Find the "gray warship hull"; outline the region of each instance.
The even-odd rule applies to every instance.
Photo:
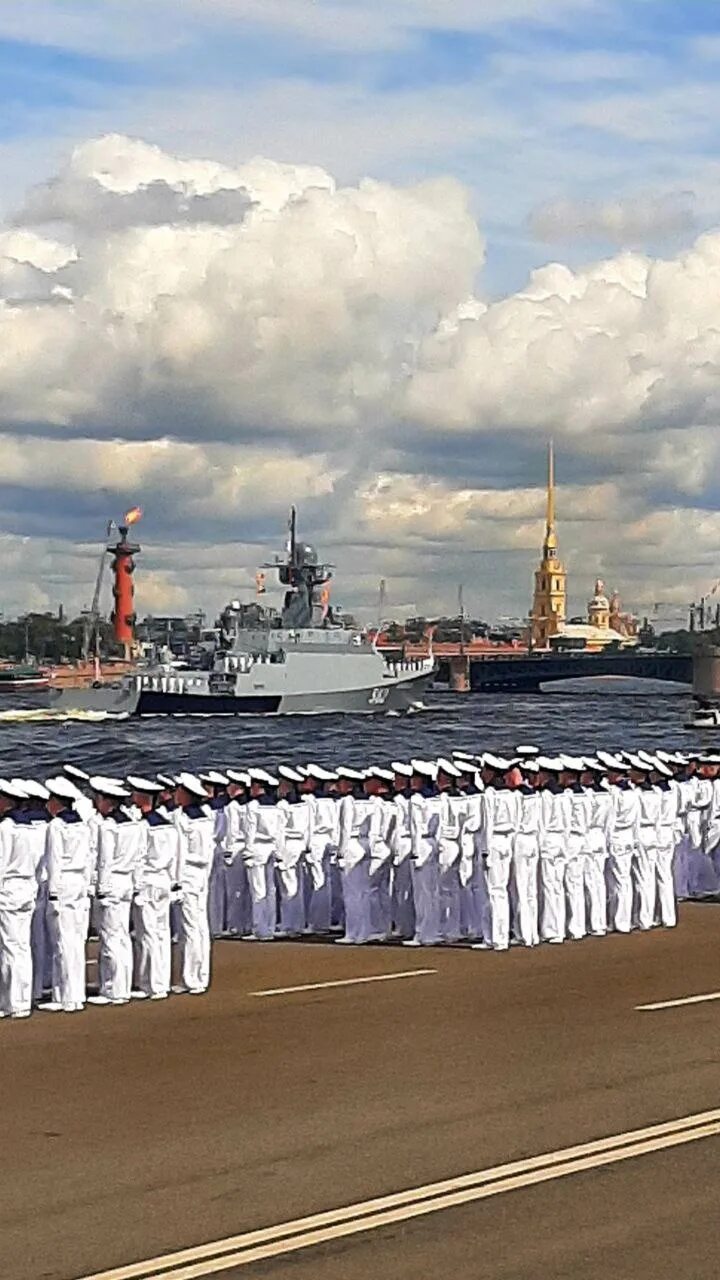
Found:
[[[432,659],[391,663],[373,652],[342,655],[341,660],[328,660],[328,655],[296,653],[282,662],[254,661],[246,672],[181,671],[158,668],[138,672],[112,684],[103,683],[77,688],[51,689],[48,694],[50,708],[57,711],[105,712],[111,715],[151,716],[209,716],[314,714],[378,714],[409,711],[420,702],[433,677],[435,665]]]

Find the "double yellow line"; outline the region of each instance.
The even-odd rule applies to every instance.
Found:
[[[196,1280],[305,1249],[527,1187],[720,1135],[720,1110],[713,1110],[490,1168],[302,1218],[88,1276],[81,1280]]]

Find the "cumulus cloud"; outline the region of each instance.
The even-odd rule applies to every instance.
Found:
[[[28,532],[63,566],[55,579],[30,555],[29,569],[58,593],[92,577],[92,554],[62,558],[51,535],[58,512],[110,513],[135,500],[148,508],[147,607],[180,608],[192,601],[220,603],[262,556],[290,501],[301,501],[309,535],[336,557],[353,590],[344,602],[371,605],[379,577],[393,577],[404,600],[452,607],[453,583],[468,575],[469,557],[487,550],[506,568],[482,578],[491,601],[505,612],[523,610],[542,521],[543,444],[554,434],[564,478],[562,510],[569,562],[622,583],[613,546],[633,558],[626,571],[639,594],[650,571],[641,549],[662,509],[684,510],[698,534],[698,573],[720,548],[717,521],[698,514],[715,499],[708,478],[718,456],[714,435],[720,411],[720,338],[714,301],[720,287],[720,233],[709,233],[670,259],[630,251],[575,269],[557,262],[533,272],[522,291],[493,301],[482,296],[484,241],[464,189],[450,178],[403,187],[367,179],[347,188],[321,169],[258,158],[233,166],[180,158],[136,140],[110,134],[77,147],[60,173],[29,194],[12,227],[0,231],[0,428],[4,433],[5,528],[10,538]],[[73,513],[63,518],[66,537],[87,544],[88,525]],[[182,568],[173,542],[183,542]]]
[[[692,230],[696,222],[693,206],[694,202],[692,194],[687,192],[672,192],[667,194],[638,196],[598,202],[590,201],[561,200],[547,203],[532,212],[528,220],[529,229],[537,239],[548,242],[591,241],[607,241],[626,247],[635,247]]]

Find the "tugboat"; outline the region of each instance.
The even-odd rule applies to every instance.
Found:
[[[324,713],[380,713],[406,711],[418,706],[436,670],[433,655],[409,661],[386,658],[359,630],[347,627],[332,613],[328,588],[333,566],[319,562],[315,548],[296,539],[296,510],[292,507],[285,555],[262,567],[276,571],[286,591],[281,612],[233,601],[220,616],[216,640],[192,663],[181,663],[166,651],[113,684],[98,682],[86,688],[50,689],[50,708],[63,711],[101,711],[138,716]]]

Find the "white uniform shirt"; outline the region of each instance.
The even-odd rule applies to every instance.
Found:
[[[435,795],[425,796],[420,791],[412,793],[409,801],[411,846],[411,855],[416,866],[421,867],[437,854],[438,829],[440,824],[441,806],[440,797]]]
[[[129,820],[117,820],[112,814],[103,819],[99,827],[99,838],[97,872],[97,895],[119,900],[124,900],[132,895],[137,870],[145,854],[147,842],[146,824]]]
[[[286,813],[286,808],[277,803],[260,803],[258,799],[252,799],[245,807],[243,817],[242,829],[244,837],[243,857],[247,863],[260,866],[265,865],[271,857],[282,856]]]
[[[381,810],[378,797],[368,796],[356,797],[347,795],[342,797],[339,807],[339,824],[338,863],[345,870],[350,870],[371,854],[380,837],[381,825]]]
[[[194,804],[176,811],[175,825],[179,833],[180,844],[177,879],[183,891],[190,889],[202,892],[208,885],[215,852],[215,815],[207,806]]]
[[[23,820],[21,815],[17,821],[10,815],[0,821],[0,907],[8,910],[25,909],[35,904],[40,884],[46,880],[46,855],[47,823],[39,823]]]
[[[68,820],[56,815],[47,826],[47,869],[48,891],[51,898],[62,900],[76,900],[89,895],[95,879],[96,850],[95,835],[88,824],[78,813]]]

